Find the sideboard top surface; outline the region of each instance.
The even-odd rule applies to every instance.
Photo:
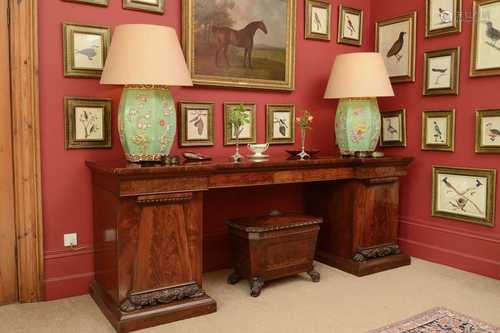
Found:
[[[210,161],[200,162],[188,162],[184,161],[179,164],[171,166],[167,165],[155,165],[143,166],[139,164],[128,163],[126,160],[104,161],[87,161],[86,164],[93,172],[125,177],[144,176],[148,175],[155,176],[207,174],[208,175],[221,173],[256,172],[270,170],[276,171],[281,170],[307,169],[328,168],[359,168],[368,167],[372,168],[390,166],[407,166],[414,159],[411,157],[404,157],[400,156],[377,158],[345,158],[338,156],[321,156],[313,159],[303,160],[291,159],[286,155],[275,155],[264,161],[255,162],[249,159],[245,159],[238,163],[232,162],[228,156],[221,157],[217,157]]]

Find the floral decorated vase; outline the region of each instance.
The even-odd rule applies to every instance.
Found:
[[[354,99],[340,99],[337,110],[335,124],[335,130],[336,138],[340,151],[343,156],[351,156],[358,152],[363,153],[372,153],[376,148],[381,132],[381,117],[376,98],[358,98]]]
[[[175,105],[169,89],[165,87],[149,86],[126,86],[122,93],[119,110],[118,119],[119,131],[121,143],[127,160],[131,162],[141,162],[160,161],[170,153],[176,132],[176,118]]]

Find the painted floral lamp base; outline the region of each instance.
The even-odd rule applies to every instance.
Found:
[[[155,86],[126,86],[122,93],[118,117],[119,131],[121,143],[127,160],[134,163],[160,161],[169,155],[173,144],[176,132],[176,114],[174,101],[168,88]]]
[[[381,128],[381,118],[376,98],[358,98],[354,99],[340,99],[336,114],[335,127],[336,139],[342,156],[352,156],[358,154],[370,156],[375,150],[380,136]]]

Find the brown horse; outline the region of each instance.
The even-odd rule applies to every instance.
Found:
[[[229,45],[244,48],[244,57],[243,62],[244,66],[253,69],[252,60],[252,56],[255,32],[259,29],[263,31],[266,35],[268,33],[267,29],[263,21],[256,21],[250,23],[244,28],[240,30],[235,30],[228,27],[219,27],[215,26],[212,28],[213,38],[215,42],[216,50],[215,60],[218,68],[219,66],[219,57],[221,52],[223,53],[227,65],[230,66],[227,54]]]

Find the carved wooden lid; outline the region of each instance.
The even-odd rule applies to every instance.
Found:
[[[225,221],[229,227],[241,230],[249,233],[254,232],[266,232],[294,228],[311,225],[319,224],[323,222],[323,218],[308,215],[293,213],[281,213],[275,211],[266,216],[242,218]]]

